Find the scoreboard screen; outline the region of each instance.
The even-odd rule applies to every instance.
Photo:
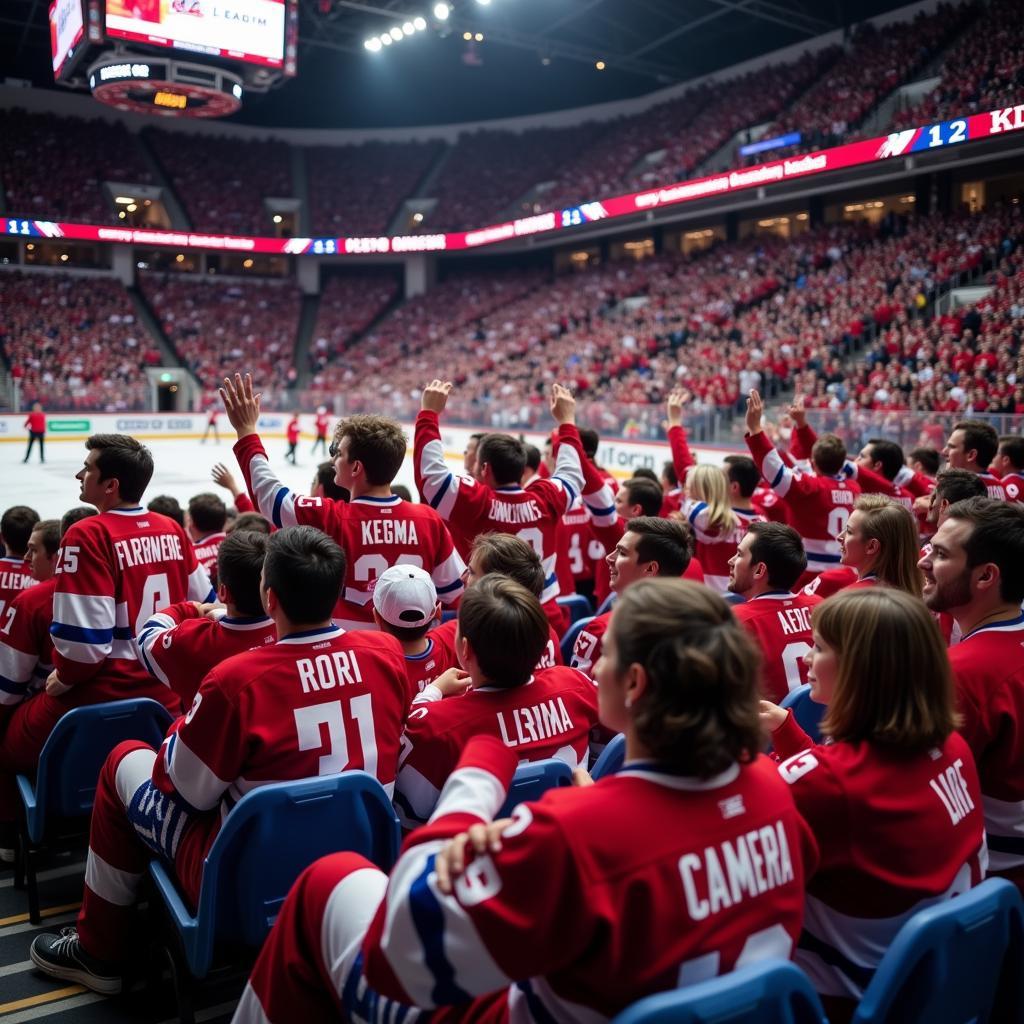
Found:
[[[53,72],[55,79],[59,79],[66,63],[74,54],[84,34],[84,20],[81,0],[52,0],[49,7],[49,23]]]
[[[289,19],[289,4],[284,0],[105,0],[106,34],[109,38],[120,39],[210,56],[215,56],[268,67],[285,69],[285,51],[286,29]]]

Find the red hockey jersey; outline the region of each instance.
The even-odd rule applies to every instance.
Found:
[[[574,646],[570,666],[583,672],[590,678],[594,679],[594,668],[601,655],[603,642],[603,637],[607,630],[612,615],[610,611],[593,618],[578,634]]]
[[[807,682],[807,669],[803,659],[813,646],[811,626],[811,610],[821,601],[820,597],[784,592],[768,592],[733,607],[734,616],[755,639],[762,653],[761,690],[766,699],[778,703],[791,691]]]
[[[207,571],[214,586],[217,582],[217,562],[220,545],[226,537],[224,531],[208,535],[194,542],[195,555],[197,560]]]
[[[37,581],[31,575],[29,564],[25,559],[4,556],[0,558],[0,628],[3,623],[3,616],[9,606],[22,591],[36,585]]]
[[[1018,504],[1024,504],[1024,475],[1013,473],[1009,473],[1000,478],[1000,482],[1004,490],[1005,500]]]
[[[587,764],[589,731],[597,722],[597,691],[593,682],[580,672],[563,666],[537,672],[525,685],[512,688],[485,687],[429,704],[417,705],[408,718],[394,802],[404,828],[412,828],[426,821],[433,811],[445,782],[452,772],[466,743],[475,735],[492,735],[513,751],[521,763],[556,757],[574,767]]]
[[[857,583],[858,579],[856,570],[849,566],[840,565],[818,574],[805,585],[801,592],[809,596],[816,596],[823,599],[832,595]]]
[[[463,591],[461,576],[466,566],[453,547],[452,538],[438,514],[427,506],[404,501],[395,495],[388,498],[358,497],[349,502],[295,494],[275,477],[258,435],[247,435],[233,446],[250,494],[259,512],[278,528],[300,525],[312,525],[332,537],[346,552],[348,562],[344,586],[335,610],[335,622],[348,629],[374,629],[372,591],[375,580],[388,568],[397,564],[415,565],[430,573],[440,600],[447,605],[456,601]]]
[[[808,558],[808,571],[820,572],[840,562],[840,550],[837,538],[845,527],[860,489],[858,485],[842,476],[828,478],[788,467],[764,432],[746,436],[748,447],[760,471],[775,493],[788,504],[791,524],[802,537]]]
[[[222,819],[245,793],[271,782],[336,774],[347,769],[361,769],[376,777],[390,794],[393,790],[402,730],[413,695],[408,685],[401,646],[395,638],[374,631],[351,632],[333,626],[285,637],[274,644],[240,653],[213,668],[205,677],[188,714],[164,742],[153,770],[153,785],[165,792],[179,794],[191,808],[202,811],[220,807]]]
[[[446,648],[444,658],[448,663],[448,667],[458,665],[455,643],[457,621],[453,619],[440,625],[430,632],[429,636],[438,644]],[[537,670],[554,667],[563,664],[561,653],[559,633],[549,623],[549,640],[536,666]]]
[[[423,501],[436,510],[449,525],[463,552],[467,552],[477,534],[494,531],[513,534],[531,545],[540,557],[545,575],[545,588],[541,598],[542,605],[552,601],[560,593],[556,568],[558,522],[583,490],[584,478],[582,464],[585,459],[576,427],[568,423],[559,427],[555,472],[550,478],[532,480],[528,489],[516,485],[492,489],[467,476],[451,473],[445,461],[437,413],[422,410],[416,419],[414,461],[416,486]]]
[[[707,502],[686,498],[681,504],[680,511],[690,524],[694,532],[695,542],[694,554],[703,568],[705,585],[721,594],[727,593],[730,574],[729,562],[736,552],[738,545],[752,522],[763,521],[763,517],[749,510],[736,508],[732,510],[739,524],[733,529],[724,533],[709,524]]]
[[[56,586],[56,578],[52,577],[18,594],[0,619],[0,704],[9,706],[19,703],[32,692],[42,688],[53,669],[53,645],[49,630],[53,619],[53,597]]]
[[[808,883],[804,928],[795,958],[822,995],[858,1000],[898,930],[916,912],[966,891],[984,878],[986,859],[981,790],[972,756],[964,740],[954,732],[940,748],[918,753],[895,752],[867,742],[818,745],[807,749],[809,741],[790,716],[772,735],[775,748],[785,759],[778,769],[789,785],[799,811],[813,831],[820,850],[820,864]]]
[[[1008,876],[1024,891],[1024,614],[1014,619],[984,626],[965,635],[959,643],[949,648],[949,659],[956,679],[959,710],[964,719],[959,731],[971,748],[980,775],[991,870]]]
[[[592,526],[592,517],[582,502],[578,500],[561,518],[557,533],[559,585],[562,594],[575,593],[577,581],[592,583],[595,577],[595,565],[607,555],[603,544],[595,538]]]
[[[75,523],[63,537],[57,563],[51,632],[55,663],[62,682],[73,687],[65,699],[72,704],[150,695],[177,710],[178,697],[150,677],[138,659],[135,638],[156,609],[185,600],[210,601],[214,598],[207,573],[197,562],[191,542],[181,527],[169,517],[138,507],[111,510]]]
[[[192,602],[183,602],[163,609],[148,619],[136,640],[141,662],[149,673],[177,694],[185,708],[190,706],[203,679],[210,670],[226,659],[249,649],[276,643],[277,637],[275,625],[269,617],[241,618],[222,617],[215,621],[201,614]]]
[[[425,651],[417,655],[404,654],[410,690],[414,695],[423,693],[426,686],[448,669],[459,666],[454,649],[454,634],[452,634],[451,643],[447,644],[440,641],[434,630],[427,635],[428,646]]]
[[[432,1020],[472,1020],[478,1024],[511,1021],[604,1021],[643,996],[711,978],[765,957],[789,957],[800,933],[805,876],[814,868],[816,847],[772,763],[762,758],[705,781],[668,774],[651,764],[627,763],[622,771],[590,787],[552,790],[539,802],[519,805],[498,852],[473,857],[448,897],[428,883],[436,852],[447,838],[497,813],[516,766],[516,752],[480,735],[469,742],[444,790],[431,823],[408,841],[362,947],[365,982],[384,996],[424,1008],[455,1005]],[[358,978],[348,977],[343,1001],[364,991]],[[320,933],[331,931],[329,914]]]
[[[329,419],[327,414],[317,413],[315,419],[315,427],[317,438],[326,438],[329,426]]]

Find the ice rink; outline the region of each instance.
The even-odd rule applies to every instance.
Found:
[[[21,464],[25,449],[21,443],[6,443],[0,446],[0,510],[15,504],[30,505],[44,518],[58,518],[70,508],[79,504],[79,483],[74,479],[85,458],[86,450],[81,440],[46,440],[46,464],[38,464],[38,451],[33,451],[31,464]],[[144,503],[161,494],[174,496],[184,508],[191,496],[203,491],[217,492],[230,504],[230,494],[211,481],[211,471],[216,462],[223,462],[233,474],[240,486],[245,487],[230,444],[223,436],[218,447],[212,440],[203,445],[196,439],[165,439],[144,441],[153,453],[155,468],[153,479],[144,497]],[[283,482],[300,493],[309,493],[316,467],[325,457],[311,454],[311,441],[304,440],[300,446],[298,466],[294,467],[283,459],[287,446],[283,440],[271,438],[265,442],[273,468]],[[415,494],[411,455],[403,465],[396,482],[404,484]]]

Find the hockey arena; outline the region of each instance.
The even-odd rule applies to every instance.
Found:
[[[296,1024],[1024,1024],[1024,9],[1014,0],[4,0],[0,23],[0,1024]]]

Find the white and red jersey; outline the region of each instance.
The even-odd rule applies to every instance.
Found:
[[[441,642],[435,635],[435,630],[426,635],[427,645],[426,650],[416,655],[404,654],[406,670],[411,692],[415,695],[422,694],[426,687],[444,672],[451,668],[460,666],[454,651],[454,636],[450,645]]]
[[[164,515],[139,507],[110,510],[75,523],[64,535],[58,555],[51,631],[55,663],[62,682],[73,687],[65,699],[74,704],[152,695],[173,710],[180,706],[177,696],[151,678],[139,661],[134,639],[157,609],[186,600],[209,601],[214,599],[208,575],[196,560],[192,543],[180,525]]]
[[[856,570],[849,566],[839,565],[834,568],[823,571],[810,580],[803,588],[801,592],[806,595],[813,596],[823,599],[851,586],[858,582],[858,576]]]
[[[163,743],[153,770],[153,785],[166,793],[177,793],[196,812],[220,808],[222,820],[245,794],[270,782],[333,775],[349,769],[361,769],[376,777],[390,794],[393,790],[402,731],[413,694],[408,686],[402,649],[395,637],[368,631],[347,633],[339,627],[331,626],[285,637],[273,644],[241,653],[214,667],[204,679],[188,714]]]
[[[5,556],[0,558],[0,618],[11,602],[24,590],[36,585],[37,581],[32,577],[29,565],[23,558]]]
[[[424,1008],[452,1004],[431,1020],[476,1022],[605,1021],[642,997],[730,972],[738,965],[767,957],[789,958],[800,933],[805,880],[816,860],[815,843],[772,763],[763,757],[705,780],[669,774],[653,764],[632,763],[591,787],[551,790],[539,802],[519,805],[499,851],[473,857],[449,897],[427,884],[436,853],[448,838],[477,821],[489,821],[500,807],[517,763],[516,749],[504,749],[489,737],[476,737],[467,746],[441,796],[432,822],[409,839],[362,945],[363,976],[373,990],[399,1002]],[[357,978],[339,970],[336,985],[351,997],[363,989]],[[423,929],[420,916],[400,910],[422,906],[433,924]],[[332,921],[328,915],[319,934],[329,937]]]
[[[986,487],[988,497],[999,500],[1008,500],[1006,490],[1002,479],[987,471],[982,471],[977,474]]]
[[[557,533],[559,585],[562,593],[571,594],[575,591],[577,581],[592,583],[595,577],[595,567],[606,555],[605,547],[594,535],[591,514],[581,500],[577,500],[573,507],[561,517]]]
[[[914,913],[967,891],[983,879],[987,860],[980,784],[972,755],[962,737],[953,732],[939,748],[918,752],[894,751],[869,742],[840,742],[807,748],[810,741],[790,717],[772,736],[775,748],[785,758],[778,771],[789,784],[798,809],[816,837],[821,861],[808,883],[804,923],[795,958],[821,995],[858,1000],[896,934]]]
[[[542,605],[551,601],[560,594],[556,569],[558,522],[583,490],[584,476],[582,465],[585,460],[576,427],[570,423],[559,426],[555,472],[549,479],[533,479],[527,489],[516,484],[493,489],[468,476],[451,473],[445,461],[437,413],[421,410],[415,424],[414,465],[416,485],[423,502],[435,509],[450,526],[461,551],[466,552],[479,533],[496,532],[512,534],[530,544],[540,557],[545,576],[545,588],[541,598]]]
[[[455,648],[455,641],[457,622],[454,618],[447,622],[440,624],[427,635],[446,650],[445,658],[451,667],[459,664]],[[563,664],[561,653],[559,634],[549,622],[549,639],[536,666],[537,670],[554,667]]]
[[[706,502],[686,498],[681,504],[680,511],[690,524],[694,532],[695,542],[694,553],[703,568],[705,585],[719,593],[727,593],[730,573],[729,562],[736,552],[738,545],[752,522],[763,521],[762,517],[750,510],[742,509],[732,509],[738,523],[732,530],[724,531],[709,524],[709,507]]]
[[[234,450],[256,509],[277,528],[304,525],[314,526],[333,538],[347,553],[346,580],[335,611],[335,622],[348,629],[375,629],[372,611],[372,589],[377,578],[389,567],[403,563],[420,567],[430,574],[440,600],[446,605],[457,601],[463,590],[461,576],[465,568],[445,524],[431,507],[406,501],[394,495],[386,498],[363,496],[344,502],[328,498],[297,495],[275,477],[259,437],[253,433],[236,442]]]
[[[747,445],[762,475],[776,494],[786,502],[789,508],[790,523],[802,537],[808,560],[808,571],[820,572],[839,564],[840,550],[837,538],[845,527],[860,489],[858,484],[842,476],[832,477],[821,476],[788,467],[763,431],[746,437]]]
[[[207,535],[193,542],[196,558],[199,564],[205,568],[213,584],[216,585],[217,579],[217,562],[220,546],[226,537],[224,531]]]
[[[811,611],[822,599],[818,597],[781,591],[763,593],[732,608],[734,616],[756,641],[762,653],[761,688],[763,697],[777,704],[790,692],[807,682],[807,668],[803,659],[812,649]]]
[[[680,489],[684,489],[687,476],[690,468],[697,464],[688,445],[688,441],[685,430],[681,425],[674,425],[669,427],[667,434],[672,458],[673,467]]]
[[[326,413],[317,413],[315,419],[315,427],[317,438],[322,438],[326,439],[329,425],[329,419]]]
[[[959,730],[973,753],[981,780],[991,870],[1008,876],[1024,890],[1024,614],[1011,620],[986,625],[966,634],[948,653],[956,682],[959,710],[963,719]]]
[[[1006,501],[1020,505],[1024,505],[1024,475],[1015,472],[1007,474],[1000,478],[1000,483],[1003,488]]]
[[[288,443],[292,445],[297,444],[301,435],[301,430],[299,420],[293,417],[288,423],[286,427],[286,434]]]
[[[21,592],[5,609],[0,619],[0,706],[9,706],[19,703],[32,692],[42,688],[53,669],[53,645],[49,630],[53,620],[53,598],[57,579],[51,578]]]
[[[574,767],[587,765],[590,729],[597,723],[597,691],[593,682],[579,671],[562,666],[536,672],[526,684],[514,687],[482,687],[439,701],[417,705],[408,718],[395,795],[395,807],[404,828],[412,828],[427,821],[433,812],[441,790],[458,763],[461,752],[474,735],[494,736],[515,753],[520,764],[555,757]]]
[[[603,637],[607,630],[612,615],[610,611],[591,619],[577,636],[572,653],[571,666],[583,672],[594,680],[594,668],[601,655],[603,642]]]
[[[276,643],[277,637],[275,625],[268,616],[233,618],[223,616],[215,621],[201,614],[192,602],[182,602],[162,609],[148,619],[136,638],[140,660],[148,672],[178,695],[184,708],[190,706],[203,679],[210,670],[224,660],[249,649]]]

